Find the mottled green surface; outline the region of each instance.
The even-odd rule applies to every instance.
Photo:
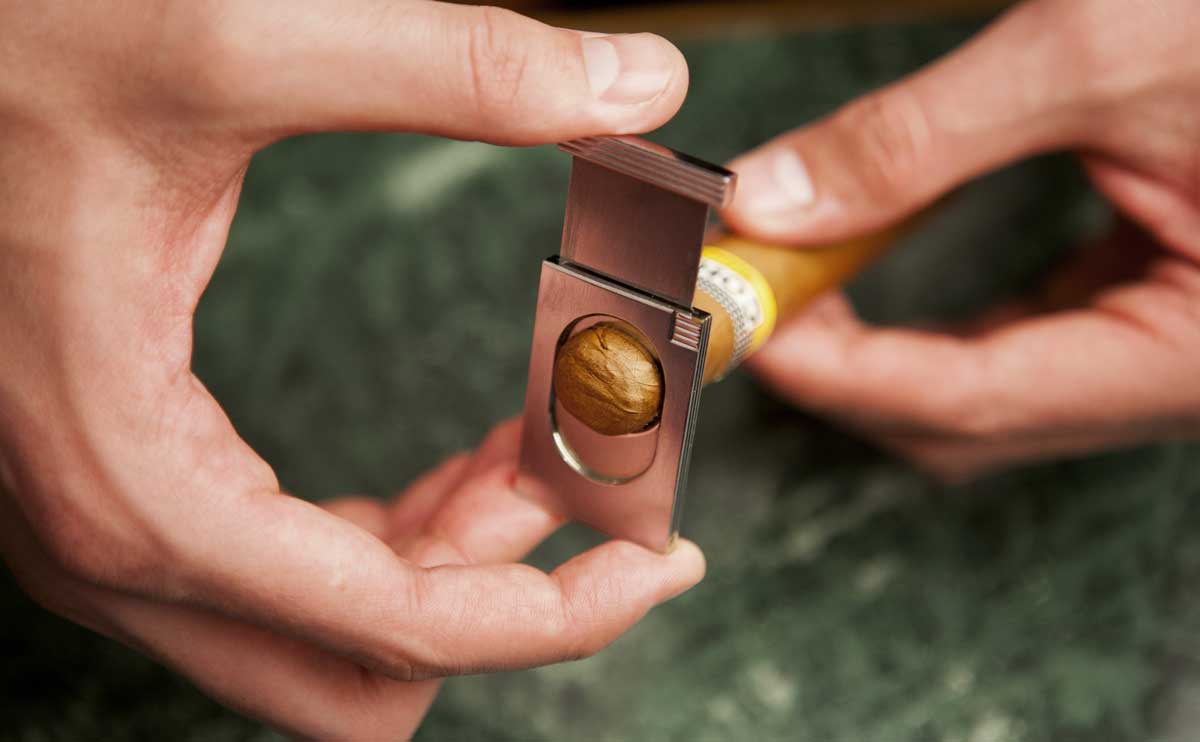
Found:
[[[450,681],[419,737],[424,740],[681,740],[944,741],[1193,739],[1188,722],[1200,700],[1193,669],[1200,619],[1192,588],[1200,563],[1197,448],[1167,445],[1012,472],[968,487],[944,489],[854,439],[764,397],[743,377],[706,390],[684,529],[709,555],[710,577],[592,660],[535,671]],[[392,136],[333,136],[287,142],[260,156],[251,171],[231,245],[197,318],[197,368],[248,440],[275,465],[284,484],[308,498],[346,491],[389,492],[451,452],[473,445],[493,422],[517,411],[521,403],[539,260],[558,248],[567,161],[553,149],[515,150]],[[0,736],[15,740],[137,739],[226,740],[275,739],[274,735],[221,709],[168,673],[127,651],[40,612],[2,582]],[[925,233],[857,283],[854,296],[869,317],[883,322],[958,315],[1028,285],[1074,238],[1095,228],[1104,215],[1069,162],[1048,159],[996,176],[970,188]],[[860,30],[687,46],[694,81],[688,105],[656,139],[718,161],[912,68],[958,43],[972,29],[960,26]],[[538,564],[553,565],[594,539],[581,529],[566,529],[535,555]]]

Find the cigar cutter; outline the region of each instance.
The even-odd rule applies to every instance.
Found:
[[[579,520],[612,537],[627,539],[659,551],[669,549],[678,531],[710,325],[710,315],[692,307],[709,207],[724,207],[733,195],[734,173],[635,137],[600,137],[565,142],[559,147],[573,156],[560,254],[542,262],[528,381],[517,483],[518,491],[569,518]],[[590,429],[555,401],[553,370],[557,352],[571,335],[599,322],[619,323],[656,356],[664,389],[658,421],[646,430],[626,435],[604,435]]]

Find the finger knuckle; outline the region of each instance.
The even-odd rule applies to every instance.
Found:
[[[907,196],[914,186],[930,148],[931,128],[923,106],[914,93],[903,88],[869,95],[847,106],[840,114],[842,126],[852,135],[862,169],[860,176],[868,197],[888,201]]]
[[[513,11],[487,6],[476,9],[472,22],[467,25],[467,61],[471,92],[479,114],[485,120],[497,120],[511,113],[524,88],[526,73],[530,63],[531,47],[527,34],[522,33],[523,19]]]
[[[565,612],[557,621],[553,622],[553,629],[551,635],[555,637],[555,643],[557,650],[557,656],[564,662],[572,662],[588,658],[595,655],[601,648],[592,640],[588,636],[587,632],[582,629],[582,625],[575,619],[571,612]]]
[[[410,682],[457,674],[465,669],[450,655],[438,648],[447,644],[446,639],[438,630],[438,625],[454,625],[454,620],[427,624],[428,630],[419,632],[401,631],[387,633],[371,650],[367,663],[392,678]],[[422,570],[411,574],[400,594],[400,600],[394,611],[400,615],[429,617],[441,612],[449,612],[452,616],[467,614],[467,610],[448,600],[445,594],[437,593],[437,584],[428,571]]]
[[[603,629],[604,606],[621,605],[619,591],[596,589],[569,591],[563,588],[559,593],[558,611],[552,623],[552,632],[556,635],[561,657],[564,661],[574,661],[592,657],[610,643],[611,639]]]

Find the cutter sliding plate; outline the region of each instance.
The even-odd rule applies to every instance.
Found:
[[[612,537],[628,539],[658,551],[669,548],[678,530],[709,330],[709,315],[692,307],[709,208],[726,206],[732,196],[735,176],[729,171],[633,136],[568,141],[559,147],[573,156],[561,252],[543,262],[529,371],[517,487],[520,492],[569,517],[588,524]],[[553,363],[563,342],[573,334],[599,321],[618,322],[639,336],[660,362],[664,392],[659,422],[645,432],[608,437],[592,431],[556,403],[553,386]]]

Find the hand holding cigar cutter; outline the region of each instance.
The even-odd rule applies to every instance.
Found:
[[[732,198],[736,175],[724,169],[633,136],[574,140],[559,147],[574,156],[560,254],[543,261],[529,370],[517,487],[520,493],[616,538],[625,538],[655,550],[668,550],[677,534],[701,387],[724,376],[769,337],[778,315],[787,315],[866,265],[912,224],[830,246],[799,249],[762,245],[731,237],[703,246],[710,207],[723,208]]]

